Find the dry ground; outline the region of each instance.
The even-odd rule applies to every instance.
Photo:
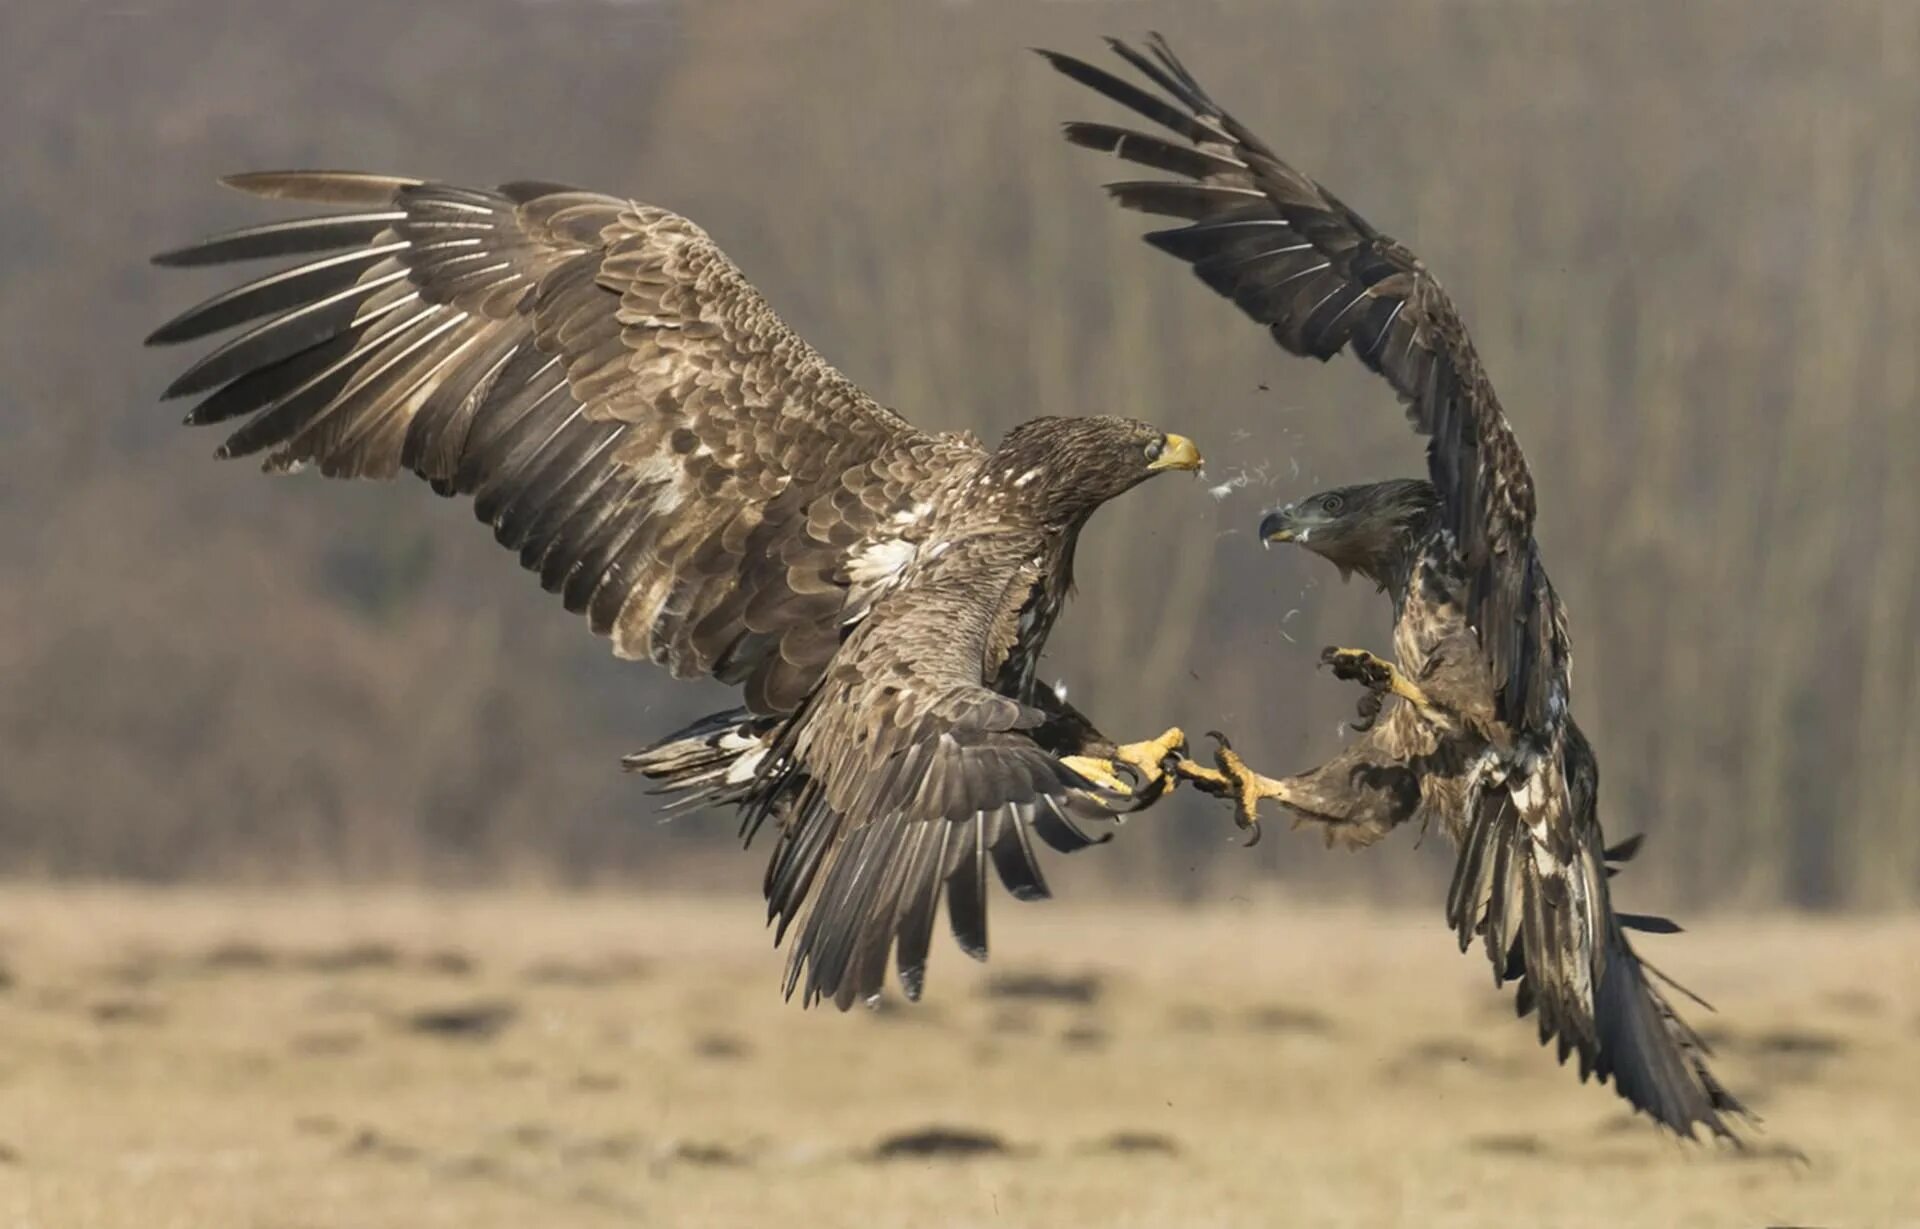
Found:
[[[1432,918],[1242,903],[1201,910],[999,905],[991,967],[938,948],[926,1003],[847,1015],[781,1004],[753,902],[484,894],[178,892],[12,888],[0,915],[0,1226],[70,1228],[689,1226],[1821,1225],[1920,1225],[1920,923],[1728,918],[1653,944],[1657,959],[1720,1003],[1709,1021],[1726,1076],[1769,1120],[1752,1154],[1680,1147],[1557,1067]]]

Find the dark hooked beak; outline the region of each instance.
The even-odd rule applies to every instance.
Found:
[[[1258,535],[1263,547],[1270,547],[1273,542],[1291,542],[1295,540],[1296,534],[1291,517],[1292,505],[1268,511],[1262,518],[1258,527]]]

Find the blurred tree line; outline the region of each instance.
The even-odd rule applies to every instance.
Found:
[[[1096,55],[1099,34],[1164,29],[1211,90],[1288,156],[1422,254],[1462,304],[1539,478],[1546,554],[1575,617],[1577,705],[1602,757],[1605,822],[1655,837],[1632,880],[1643,897],[1878,906],[1913,900],[1920,888],[1920,295],[1919,8],[1901,0],[1826,6],[1780,0],[1635,0],[1603,6],[1425,1],[1285,4],[745,3],[15,3],[0,11],[0,474],[0,840],[9,874],[756,882],[717,816],[661,824],[616,757],[725,697],[615,660],[451,504],[412,482],[357,489],[218,465],[153,397],[181,357],[140,352],[144,332],[222,281],[150,270],[148,253],[263,213],[210,185],[225,170],[293,165],[355,166],[470,181],[556,178],[674,206],[705,224],[794,326],[853,377],[921,424],[997,433],[1033,413],[1122,412],[1193,434],[1211,458],[1204,483],[1151,483],[1095,518],[1048,668],[1115,734],[1221,725],[1268,770],[1308,766],[1334,746],[1354,695],[1313,669],[1322,643],[1386,644],[1385,603],[1300,552],[1258,553],[1248,532],[1262,507],[1323,485],[1422,470],[1422,454],[1386,388],[1344,359],[1324,368],[1285,357],[1100,198],[1114,166],[1057,140],[1056,120],[1114,115],[1023,50],[1034,43]],[[1276,835],[1251,855],[1234,849],[1225,813],[1183,798],[1144,817],[1076,874],[1194,895],[1276,875],[1306,891],[1390,893],[1433,878],[1436,849],[1349,860]]]

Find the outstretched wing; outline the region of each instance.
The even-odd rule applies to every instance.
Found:
[[[149,343],[177,343],[248,325],[173,381],[166,396],[204,394],[188,423],[238,423],[218,455],[264,454],[270,471],[314,466],[330,477],[386,477],[408,468],[445,495],[472,495],[479,518],[624,657],[654,659],[683,677],[710,674],[742,684],[754,712],[790,712],[817,682],[838,644],[840,627],[886,589],[887,563],[908,557],[916,496],[974,444],[921,433],[861,392],[790,331],[700,227],[663,209],[539,182],[483,190],[341,171],[237,175],[227,183],[257,196],[343,206],[346,211],[255,226],[156,257],[162,265],[198,265],[297,255],[303,262],[214,297],[159,328]]]
[[[1126,208],[1189,220],[1187,225],[1146,235],[1148,242],[1192,264],[1196,275],[1264,326],[1288,352],[1325,360],[1346,348],[1389,381],[1407,405],[1409,420],[1429,438],[1429,468],[1469,578],[1469,618],[1477,629],[1499,688],[1499,714],[1512,728],[1545,732],[1565,703],[1565,641],[1555,639],[1553,597],[1533,552],[1534,484],[1517,443],[1453,304],[1416,256],[1369,224],[1328,191],[1281,160],[1262,141],[1213,101],[1157,35],[1148,55],[1110,39],[1112,48],[1163,93],[1157,94],[1068,55],[1042,52],[1058,70],[1162,127],[1171,137],[1098,123],[1069,122],[1063,131],[1070,141],[1182,179],[1114,182],[1107,189]]]
[[[1458,860],[1448,899],[1448,917],[1465,952],[1479,936],[1494,967],[1496,983],[1517,981],[1517,1014],[1537,1013],[1540,1041],[1555,1042],[1560,1062],[1577,1053],[1580,1078],[1611,1079],[1622,1098],[1685,1138],[1703,1125],[1711,1134],[1739,1142],[1729,1119],[1752,1116],[1710,1071],[1708,1044],[1677,1014],[1626,937],[1627,928],[1659,933],[1678,929],[1666,919],[1616,913],[1610,904],[1611,863],[1626,862],[1638,848],[1638,837],[1604,849],[1595,812],[1598,772],[1578,726],[1569,722],[1567,755],[1539,762],[1529,788],[1516,792],[1488,780],[1469,789]],[[1549,799],[1568,798],[1574,819]],[[1562,763],[1569,779],[1559,780]]]

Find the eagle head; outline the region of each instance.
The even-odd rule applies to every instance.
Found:
[[[987,470],[988,483],[1009,493],[1017,503],[1046,511],[1048,519],[1081,519],[1095,508],[1156,474],[1173,470],[1197,471],[1203,462],[1196,446],[1187,438],[1137,420],[1108,416],[1035,418],[1015,427],[996,448]]]
[[[1402,479],[1329,489],[1265,513],[1257,531],[1263,546],[1278,542],[1293,542],[1335,563],[1345,577],[1356,571],[1384,585],[1430,524],[1439,504],[1433,486],[1426,480]]]

